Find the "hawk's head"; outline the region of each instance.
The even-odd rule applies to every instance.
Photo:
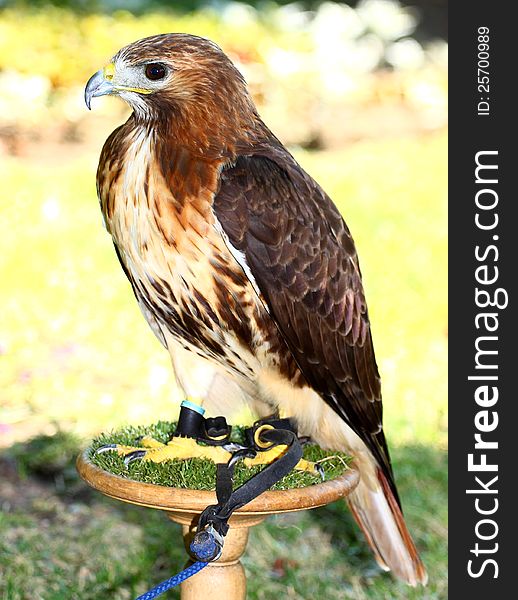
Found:
[[[85,101],[89,108],[93,97],[110,94],[121,96],[133,109],[136,117],[140,120],[182,118],[201,119],[206,123],[211,123],[215,118],[236,119],[236,111],[253,119],[255,109],[246,89],[246,84],[241,74],[217,45],[209,40],[188,34],[163,34],[142,39],[123,48],[115,55],[110,63],[91,77],[86,86]]]

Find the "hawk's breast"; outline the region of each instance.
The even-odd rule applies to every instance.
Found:
[[[203,185],[187,184],[176,194],[171,183],[176,174],[173,159],[166,174],[155,155],[152,136],[133,130],[126,142],[123,161],[108,153],[99,171],[98,182],[101,205],[108,229],[112,235],[121,261],[146,319],[164,345],[171,338],[198,354],[215,361],[241,376],[252,379],[266,361],[277,361],[276,351],[282,346],[277,329],[271,321],[250,273],[246,274],[246,265],[236,260],[236,253],[220,227],[212,210],[212,202],[220,170],[218,165],[204,165],[209,172],[201,176],[199,165],[192,168],[181,154],[176,157],[186,178],[196,175]],[[186,193],[186,189],[197,193]]]

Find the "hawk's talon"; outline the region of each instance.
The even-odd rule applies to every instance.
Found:
[[[250,448],[241,448],[233,453],[228,463],[229,468],[236,464],[240,460],[249,459],[253,460],[259,454],[254,449]]]
[[[95,453],[98,454],[104,453],[108,451],[115,450],[117,449],[117,444],[111,443],[113,444],[106,444],[101,446],[95,450]]]
[[[247,446],[243,446],[243,445],[236,442],[228,442],[230,443],[223,444],[221,447],[226,451],[230,453],[234,453],[241,450],[248,448]]]
[[[138,449],[129,453],[124,456],[124,462],[125,466],[129,466],[131,463],[136,461],[137,460],[142,459],[146,456],[147,452],[147,450],[138,450]]]

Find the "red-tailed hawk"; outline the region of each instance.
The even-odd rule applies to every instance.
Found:
[[[85,95],[88,106],[92,97],[110,94],[121,96],[134,110],[128,121],[111,134],[102,151],[97,177],[101,208],[119,258],[147,322],[170,353],[179,384],[187,396],[202,402],[217,384],[218,393],[247,400],[261,417],[280,412],[295,419],[300,434],[307,436],[324,448],[347,451],[355,457],[361,473],[360,483],[348,502],[380,565],[412,585],[426,582],[427,576],[403,519],[382,425],[381,391],[358,259],[352,237],[337,208],[322,189],[301,167],[260,119],[241,74],[215,43],[187,34],[164,34],[140,40],[120,50],[109,65],[89,79]]]

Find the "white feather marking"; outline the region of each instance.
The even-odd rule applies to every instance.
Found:
[[[262,300],[262,295],[248,264],[244,253],[233,246],[216,215],[214,213],[214,220],[215,228],[222,238],[230,253],[243,270],[257,295],[261,300],[265,309],[269,314],[269,307]]]

